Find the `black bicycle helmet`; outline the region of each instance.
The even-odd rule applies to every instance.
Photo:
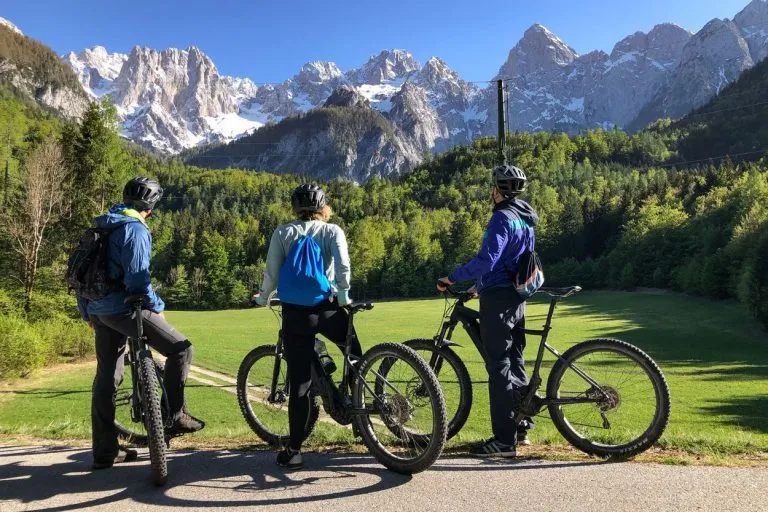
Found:
[[[292,207],[297,214],[306,213],[313,213],[320,212],[325,205],[325,193],[319,185],[312,183],[307,183],[301,185],[294,190],[291,197]]]
[[[132,179],[125,185],[123,193],[123,203],[134,206],[138,211],[147,210],[152,210],[163,196],[163,190],[158,182],[146,177],[137,177]]]
[[[527,178],[523,170],[512,165],[504,164],[497,167],[493,170],[493,185],[496,186],[504,197],[512,197],[517,195],[525,190]]]

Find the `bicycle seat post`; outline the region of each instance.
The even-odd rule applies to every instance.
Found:
[[[136,320],[137,334],[137,339],[140,340],[143,338],[143,327],[142,306],[142,302],[135,302],[131,304],[131,311],[134,316]]]
[[[544,327],[544,331],[547,332],[551,329],[552,320],[556,306],[559,300],[559,296],[552,296],[550,302],[549,308]]]

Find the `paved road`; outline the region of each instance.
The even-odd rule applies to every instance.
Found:
[[[274,456],[271,452],[173,451],[168,485],[160,490],[151,486],[145,451],[138,462],[95,473],[89,472],[90,456],[88,450],[59,447],[0,447],[0,511],[37,510],[58,511],[88,509],[157,510],[181,507],[196,510],[297,510],[352,511],[451,510],[459,512],[512,511],[562,511],[687,510],[768,511],[768,469],[737,469],[625,463],[520,461],[492,462],[461,458],[445,458],[429,471],[410,477],[390,473],[367,456],[343,454],[310,454],[305,457],[306,471],[285,473],[274,465]]]

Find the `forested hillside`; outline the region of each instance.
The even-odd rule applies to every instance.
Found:
[[[78,124],[65,123],[20,102],[6,91],[0,94],[0,166],[8,168],[0,199],[0,354],[10,354],[12,365],[0,365],[0,377],[21,373],[42,363],[87,352],[90,348],[87,328],[75,320],[74,299],[66,295],[61,278],[67,254],[90,219],[120,198],[122,184],[133,175],[157,176],[166,189],[166,198],[150,222],[154,239],[153,280],[172,308],[221,308],[241,306],[260,283],[269,237],[274,227],[292,218],[288,197],[300,177],[238,170],[202,170],[175,160],[163,161],[126,145],[117,135],[114,107],[93,103]],[[587,288],[660,287],[716,298],[736,298],[768,326],[768,165],[765,161],[732,163],[727,157],[687,166],[698,154],[681,154],[695,132],[684,119],[669,130],[659,127],[631,136],[619,131],[594,130],[575,136],[542,132],[509,134],[510,159],[527,171],[531,183],[523,197],[534,205],[542,218],[536,236],[550,285],[578,283]],[[432,158],[411,173],[394,180],[373,178],[359,185],[341,179],[324,183],[338,223],[348,231],[353,268],[353,296],[360,298],[430,296],[435,279],[475,254],[490,212],[489,171],[496,161],[495,139],[484,138]],[[724,93],[717,101],[729,101]]]

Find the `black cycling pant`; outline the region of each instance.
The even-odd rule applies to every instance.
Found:
[[[350,314],[339,306],[337,302],[324,301],[315,306],[301,306],[284,303],[282,310],[282,332],[285,357],[287,362],[290,388],[289,407],[290,447],[298,451],[303,443],[310,410],[311,366],[314,355],[314,340],[318,333],[323,335],[341,348],[345,346]],[[352,354],[362,356],[362,351],[357,338],[351,350]]]
[[[97,363],[97,370],[93,385],[91,418],[92,422],[92,446],[94,459],[100,461],[111,461],[118,453],[118,443],[117,432],[114,425],[116,392],[123,380],[126,337],[135,337],[137,333],[136,322],[129,313],[106,316],[91,315],[90,319],[94,327]],[[192,357],[192,346],[186,337],[159,315],[150,311],[142,311],[144,331],[148,344],[166,357],[164,381],[171,416],[174,421],[181,415],[184,407],[184,387]]]

